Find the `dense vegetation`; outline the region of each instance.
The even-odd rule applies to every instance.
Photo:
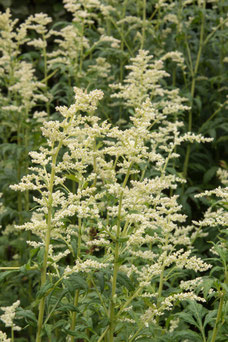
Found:
[[[42,341],[141,342],[226,342],[228,338],[228,246],[227,237],[228,215],[228,171],[227,66],[228,2],[224,0],[133,0],[76,0],[22,2],[19,8],[14,1],[1,1],[0,24],[0,191],[1,195],[0,226],[0,342]]]

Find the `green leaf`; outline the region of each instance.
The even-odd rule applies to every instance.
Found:
[[[195,102],[197,106],[198,112],[201,112],[202,107],[202,103],[200,98],[201,97],[197,96],[194,98],[194,102]]]
[[[45,323],[47,324],[44,324],[44,330],[45,330],[48,337],[51,337],[51,333],[53,329],[53,325],[49,324]]]
[[[205,278],[203,282],[203,294],[205,298],[208,295],[209,291],[212,287],[214,284],[214,279],[206,278]]]
[[[16,312],[16,318],[20,319],[21,318],[25,318],[26,322],[31,323],[29,324],[36,323],[37,323],[37,319],[34,313],[30,310],[26,310],[22,308],[18,308]]]
[[[43,247],[42,246],[39,250],[38,254],[37,255],[37,260],[39,265],[42,266],[44,257],[45,248]]]
[[[30,256],[31,260],[36,254],[37,256],[37,254],[40,249],[39,246],[38,248],[34,248],[30,250]]]
[[[81,332],[75,331],[64,329],[64,330],[68,335],[73,336],[74,336],[78,339],[86,339],[84,340],[89,341],[89,339],[87,335],[85,333]]]
[[[126,287],[126,288],[131,291],[135,288],[134,287],[131,280],[130,280],[126,274],[122,272],[118,272],[117,279],[117,283],[118,283],[122,286]]]
[[[79,180],[75,175],[71,174],[65,174],[64,176],[68,179],[69,179],[78,183],[79,183]]]
[[[37,298],[40,299],[46,295],[47,295],[49,291],[53,286],[53,284],[48,281],[45,282],[45,283],[40,289],[37,293]]]
[[[197,333],[189,329],[183,329],[185,330],[178,332],[180,331],[176,332],[175,333],[175,338],[176,336],[175,342],[177,338],[177,341],[182,341],[181,342],[185,339],[187,339],[187,341],[202,342],[201,336]],[[179,337],[179,340],[178,339]]]
[[[208,184],[215,175],[218,169],[218,167],[216,166],[211,167],[204,175],[203,180],[204,185],[205,184]]]
[[[198,325],[194,318],[193,318],[191,314],[184,312],[182,312],[178,314],[179,318],[180,316],[182,320],[194,326],[197,326],[198,328]]]
[[[64,319],[59,319],[53,326],[53,330],[60,328],[64,328],[66,325],[66,320]]]
[[[143,338],[137,338],[137,342],[151,342],[152,341],[151,338],[145,337],[141,337]]]
[[[70,304],[66,304],[58,307],[57,310],[60,311],[66,312],[71,311],[78,311],[78,308],[72,304],[68,303]]]
[[[216,317],[217,313],[217,310],[211,310],[213,311],[209,311],[209,312],[205,317],[204,323],[203,325],[205,328],[208,323],[211,327],[214,327]]]
[[[8,275],[13,274],[11,273],[19,272],[17,270],[14,270],[10,271],[5,271],[0,273],[0,282],[6,279]]]
[[[69,291],[73,296],[76,289],[82,290],[86,290],[88,289],[88,285],[87,283],[81,275],[77,274],[72,274],[68,279],[64,280],[64,282]]]
[[[216,144],[220,144],[218,143],[226,141],[228,140],[228,136],[226,135],[227,136],[223,136],[219,138],[216,140]]]
[[[104,273],[102,272],[99,272],[95,273],[95,274],[98,281],[98,286],[100,287],[101,293],[104,291],[105,282]]]

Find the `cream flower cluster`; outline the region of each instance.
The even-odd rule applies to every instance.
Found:
[[[0,342],[11,342],[11,340],[12,339],[8,338],[7,337],[6,333],[5,333],[1,331],[0,332]]]
[[[0,94],[0,100],[3,116],[8,117],[9,113],[12,120],[19,122],[20,119],[23,123],[19,123],[23,130],[25,124],[27,125],[30,120],[29,115],[34,106],[42,102],[46,103],[49,99],[44,93],[45,84],[39,81],[38,81],[32,64],[24,61],[19,57],[22,51],[22,46],[29,41],[27,32],[30,27],[31,29],[31,17],[19,26],[17,20],[12,20],[10,11],[8,8],[5,13],[0,13],[0,49],[1,53],[0,64],[0,78],[5,79],[4,83],[7,82],[10,96],[5,96],[5,93]],[[46,15],[38,14],[35,18],[37,25],[36,29],[41,30],[42,22],[47,22]]]
[[[16,310],[19,306],[20,305],[20,301],[18,300],[10,306],[5,307],[1,307],[0,309],[5,312],[0,316],[1,321],[2,320],[6,327],[10,327],[15,331],[20,331],[21,329],[19,326],[15,325],[13,321],[14,321]]]
[[[65,9],[73,14],[73,23],[66,26],[59,30],[50,30],[50,35],[56,36],[55,43],[57,43],[58,48],[52,52],[46,54],[49,58],[48,63],[49,67],[54,69],[60,65],[64,65],[63,69],[67,68],[68,77],[72,77],[76,84],[77,80],[83,77],[85,79],[87,75],[91,80],[91,76],[94,76],[94,83],[96,84],[98,76],[104,78],[107,76],[107,72],[110,67],[109,62],[108,64],[102,56],[96,59],[96,64],[90,65],[87,71],[82,70],[82,66],[84,55],[91,53],[105,43],[107,43],[113,48],[119,48],[120,41],[114,37],[105,35],[103,31],[99,33],[99,38],[93,42],[86,36],[86,28],[93,24],[96,21],[100,20],[98,13],[99,13],[105,16],[109,15],[109,13],[115,9],[111,6],[107,6],[103,4],[98,0],[81,1],[67,0],[63,0]]]

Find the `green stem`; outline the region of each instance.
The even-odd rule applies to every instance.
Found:
[[[217,107],[217,111],[216,109],[213,114],[204,122],[200,129],[201,132],[203,129],[209,121],[213,119],[213,117],[217,115],[221,110],[224,106],[225,104],[224,102],[218,109]]]
[[[109,325],[103,332],[101,336],[100,337],[97,342],[101,342],[107,333],[109,329]]]
[[[123,58],[122,58],[120,62],[120,83],[124,82],[123,81],[123,78],[124,62]],[[124,19],[126,15],[126,9],[127,1],[125,0],[123,6],[121,19]],[[123,39],[121,39],[121,54],[123,57],[124,48],[124,43],[127,47],[127,42]],[[121,29],[120,33],[124,38],[124,31],[125,33],[124,27],[124,23],[121,23]],[[122,112],[123,108],[124,107],[120,106],[120,118],[119,116],[120,120],[122,116]]]
[[[74,331],[75,330],[76,322],[76,314],[75,310],[72,314],[71,325],[71,331]],[[76,290],[75,293],[73,304],[76,307],[78,304],[79,294],[79,290]],[[71,342],[74,342],[74,336],[71,336]]]
[[[162,293],[164,281],[164,270],[165,268],[163,264],[162,269],[160,275],[159,287],[158,292],[158,297],[157,295],[158,302],[159,304]]]
[[[109,338],[109,342],[113,342],[114,340],[115,317],[115,304],[116,288],[117,278],[119,267],[119,241],[121,229],[121,215],[123,196],[123,189],[120,195],[118,213],[117,222],[117,229],[115,245],[114,260],[114,267],[113,271],[112,288],[111,296],[110,309],[110,321]],[[133,164],[134,163],[131,163],[126,174],[122,187],[124,189],[127,183],[130,174],[130,170]]]
[[[82,25],[81,39],[80,54],[80,60],[79,71],[81,77],[82,68],[83,58],[83,44],[84,32],[85,28],[84,19]]]
[[[51,77],[48,77],[47,64],[47,54],[46,47],[44,47],[43,50],[44,66],[44,74],[45,90],[45,94],[48,98],[48,79]],[[50,107],[49,100],[46,104],[46,110],[49,118],[50,114]],[[46,39],[44,34],[42,37],[42,38],[45,43],[46,43]]]
[[[11,329],[11,342],[14,342],[14,331],[12,326]]]
[[[189,112],[188,125],[188,131],[191,132],[192,130],[192,111],[193,99],[195,92],[196,78],[199,66],[201,56],[204,43],[203,41],[205,25],[205,16],[203,12],[202,15],[202,20],[200,32],[200,38],[199,47],[198,51],[194,71],[191,62],[191,58],[190,51],[188,51],[189,55],[189,59],[191,67],[192,78],[191,91],[191,108]],[[185,179],[187,176],[188,167],[190,156],[191,149],[191,145],[189,144],[188,144],[185,158],[183,170],[183,175]],[[204,2],[203,7],[203,11],[205,10],[206,2]],[[188,48],[188,43],[187,46]]]
[[[127,42],[123,33],[119,28],[115,21],[112,17],[109,17],[110,20],[118,32],[120,34],[121,38],[125,44],[128,50],[131,57],[133,57],[133,53],[128,43]]]
[[[96,148],[96,138],[94,138],[93,149],[94,153],[93,160],[93,167],[95,175],[94,182],[93,180],[93,185],[91,186],[96,187],[97,179],[97,162],[95,154],[97,146]]]
[[[47,206],[48,210],[47,219],[47,227],[45,241],[45,247],[43,263],[41,273],[41,287],[45,284],[46,280],[47,264],[51,233],[52,217],[52,197],[54,182],[55,172],[55,168],[58,154],[62,144],[63,143],[59,142],[56,152],[53,157],[52,160],[52,166],[50,179],[49,188],[48,186],[49,194]],[[43,322],[44,313],[45,305],[45,296],[43,296],[40,301],[39,308],[38,323],[36,339],[36,342],[41,342],[41,333]],[[54,150],[54,145],[53,148]]]
[[[141,48],[142,49],[144,48],[145,36],[146,20],[146,0],[143,0],[143,18],[142,33]]]
[[[20,267],[0,267],[0,270],[20,270]]]
[[[224,26],[228,20],[228,18],[226,18],[223,22],[216,26],[213,30],[207,37],[203,43],[203,45],[206,45],[208,42],[220,27]]]
[[[18,162],[17,169],[17,174],[18,182],[20,181],[21,177],[21,167],[22,169],[21,162],[21,154],[20,156],[21,151],[20,147],[22,146],[21,135],[21,119],[20,117],[17,126],[17,145],[19,148]],[[17,207],[19,218],[19,225],[21,225],[23,221],[22,216],[22,193],[19,191],[17,195]]]
[[[137,336],[144,327],[144,325],[142,325],[142,326],[138,328],[138,329],[135,333],[129,340],[128,342],[130,342],[134,341],[135,337],[137,337]]]
[[[77,256],[77,260],[80,259],[81,250],[81,246],[82,228],[82,219],[80,218],[78,218],[79,222],[78,239]],[[71,323],[71,331],[73,331],[75,330],[76,322],[76,314],[75,310],[72,314]],[[74,298],[74,302],[73,303],[75,307],[78,305],[79,295],[79,291],[78,288],[75,292]],[[71,342],[74,342],[74,336],[71,336]]]
[[[225,295],[225,290],[223,289],[220,294],[220,300],[218,309],[217,314],[216,320],[213,331],[212,335],[211,340],[210,342],[215,342],[216,340],[219,324],[221,321],[223,307],[224,303]],[[228,272],[225,267],[225,284],[228,284]]]
[[[29,152],[29,134],[28,129],[29,128],[25,127],[24,133],[24,137],[25,155],[27,156]],[[25,193],[25,210],[28,214],[29,210],[29,190],[26,190]],[[28,159],[26,157],[25,162],[25,174],[27,174],[28,173],[29,163]],[[29,116],[29,108],[30,107],[26,106],[25,117],[25,122],[26,122]],[[32,239],[31,238],[31,231],[29,231],[28,236],[28,240]]]
[[[135,297],[137,297],[142,289],[142,287],[139,287],[136,291],[125,303],[121,308],[117,314],[116,317],[119,317],[120,315],[126,307],[130,306],[129,305]]]
[[[96,292],[97,292],[97,296],[98,295],[104,310],[107,316],[107,318],[109,314],[104,301],[102,297],[100,292],[99,291],[99,290],[96,285],[96,284],[93,280],[92,278],[91,281],[91,282],[94,287]]]
[[[218,310],[215,324],[212,335],[211,342],[215,342],[216,341],[217,331],[218,333],[218,328],[222,313],[222,310],[224,302],[224,293],[223,291],[220,297],[219,307]]]

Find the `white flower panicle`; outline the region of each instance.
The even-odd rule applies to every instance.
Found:
[[[83,272],[88,273],[92,271],[90,270],[96,270],[103,269],[109,266],[109,264],[99,262],[95,260],[89,259],[85,260],[87,261],[81,262],[78,260],[76,261],[76,265],[72,267],[67,266],[65,269],[63,277],[66,278],[71,274],[74,273]]]
[[[11,342],[11,340],[12,339],[8,338],[7,337],[6,333],[5,333],[1,331],[0,332],[0,342]]]
[[[14,321],[16,310],[19,306],[20,305],[20,301],[18,300],[10,306],[5,307],[1,307],[0,309],[5,312],[0,316],[1,321],[2,320],[6,327],[10,327],[11,328],[15,331],[20,331],[21,329],[19,326],[15,325],[13,321]]]

